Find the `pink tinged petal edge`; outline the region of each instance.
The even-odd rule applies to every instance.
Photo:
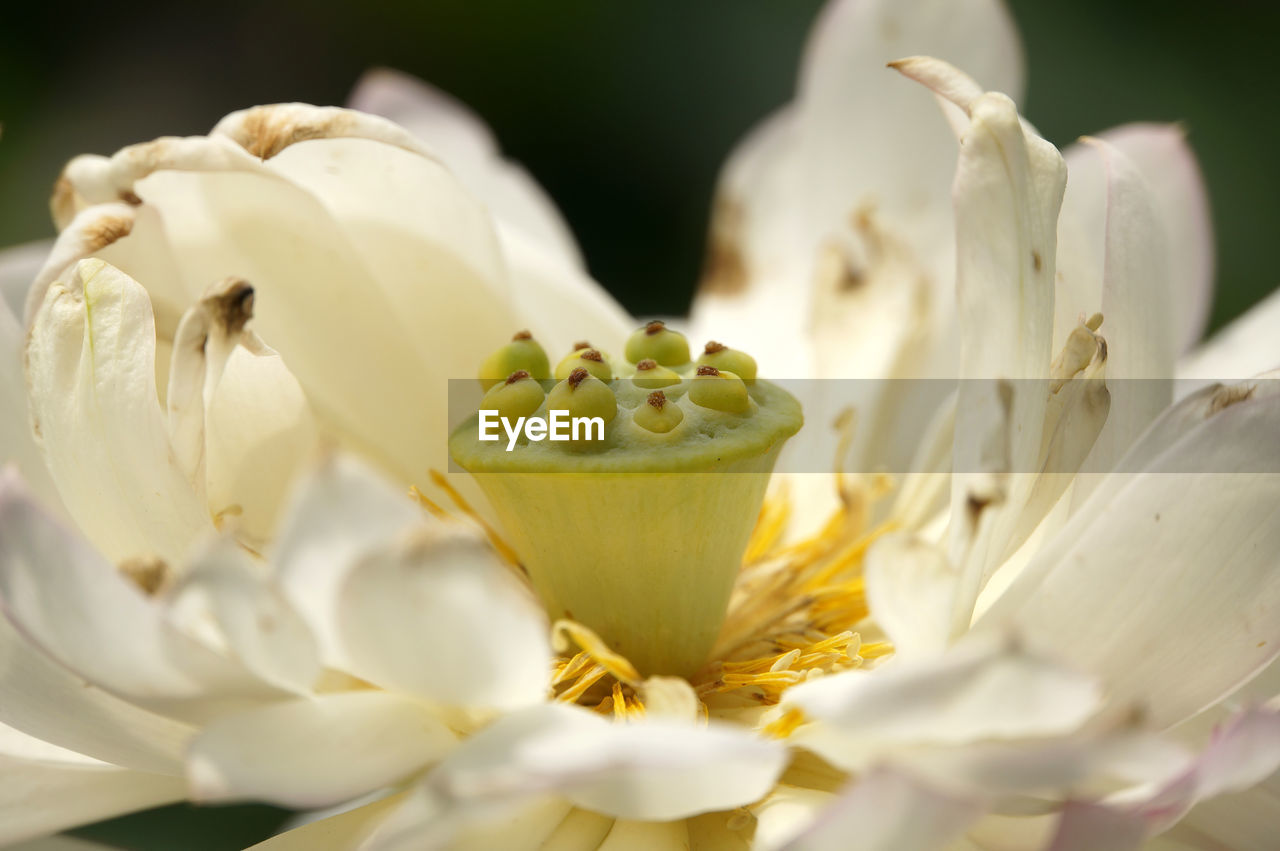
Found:
[[[984,802],[942,792],[896,768],[880,765],[853,782],[800,833],[782,846],[787,851],[928,851],[943,847],[960,836],[984,811]]]
[[[1241,712],[1215,731],[1209,744],[1185,771],[1152,790],[1122,793],[1109,802],[1070,804],[1063,812],[1056,835],[1049,851],[1125,851],[1139,846],[1141,841],[1169,829],[1187,814],[1197,802],[1246,789],[1261,782],[1280,767],[1280,712],[1263,708],[1253,708]]]

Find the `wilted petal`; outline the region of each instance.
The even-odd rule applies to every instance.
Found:
[[[877,768],[858,778],[825,809],[811,826],[783,846],[788,851],[932,851],[957,838],[982,812],[982,802],[957,797],[932,788],[903,772],[890,768]]]
[[[880,755],[913,744],[957,744],[985,739],[1004,739],[1055,734],[1075,730],[1095,712],[1101,703],[1101,690],[1088,678],[1047,662],[1016,648],[975,642],[959,645],[943,656],[896,662],[871,672],[854,671],[825,677],[793,687],[784,694],[782,707],[798,709],[814,723],[798,729],[792,741],[813,750],[832,763],[849,771],[863,768]]]
[[[78,263],[65,281],[53,284],[34,319],[26,351],[33,428],[64,503],[80,528],[111,561],[140,556],[158,556],[177,568],[194,538],[212,528],[207,514],[175,460],[155,391],[155,330],[148,297],[140,285],[101,261],[93,260]]]
[[[548,624],[534,597],[512,577],[488,542],[470,530],[433,518],[430,525],[404,546],[369,556],[350,570],[338,593],[337,625],[351,672],[381,686],[451,705],[511,708],[538,702],[547,695],[552,659]]]
[[[219,719],[204,728],[192,743],[188,757],[188,777],[194,798],[201,801],[264,800],[300,808],[327,806],[356,797],[395,782],[439,758],[454,744],[454,737],[443,722],[422,705],[397,695],[372,690],[325,695],[285,702]]]
[[[552,250],[558,259],[568,261],[571,266],[581,267],[582,260],[572,234],[550,198],[522,167],[502,157],[493,134],[480,118],[462,103],[446,93],[412,76],[388,69],[376,69],[363,75],[349,99],[351,109],[386,117],[408,130],[424,142],[454,173],[468,190],[479,198],[499,220],[508,223]]]
[[[423,511],[389,483],[350,456],[332,456],[301,483],[279,532],[272,560],[286,596],[309,625],[320,645],[322,658],[329,664],[341,667],[347,663],[337,621],[341,585],[348,571],[364,558],[394,542],[423,519]]]
[[[204,715],[221,705],[266,697],[276,692],[244,669],[178,631],[165,618],[163,609],[148,599],[79,538],[66,531],[27,499],[13,477],[0,477],[0,602],[8,619],[29,639],[63,664],[98,685],[163,713]]]
[[[1209,388],[1165,413],[1120,463],[1121,472],[1107,477],[1067,525],[1044,547],[975,628],[1013,628],[1035,648],[1069,649],[1073,663],[1099,677],[1118,708],[1140,705],[1156,726],[1171,725],[1217,701],[1262,668],[1280,649],[1280,574],[1275,573],[1274,554],[1280,550],[1280,463],[1280,393],[1273,380],[1235,388]]]

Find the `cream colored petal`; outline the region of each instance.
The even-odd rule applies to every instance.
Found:
[[[423,513],[406,495],[357,460],[342,455],[330,457],[301,482],[287,510],[271,559],[285,595],[306,621],[320,645],[321,654],[326,663],[340,668],[348,664],[337,617],[342,584],[348,572],[361,560],[390,545],[423,521]]]
[[[1106,203],[1104,219],[1102,310],[1108,353],[1107,370],[1111,399],[1110,413],[1085,467],[1094,472],[1109,471],[1147,426],[1171,403],[1176,343],[1172,305],[1177,298],[1169,293],[1169,242],[1156,209],[1156,196],[1134,164],[1119,150],[1097,139],[1089,142],[1103,159],[1106,176]],[[1078,489],[1076,499],[1084,496]]]
[[[1280,649],[1280,578],[1273,567],[1280,544],[1280,444],[1273,439],[1280,422],[1280,396],[1273,380],[1236,388],[1209,388],[1164,414],[1121,462],[1121,472],[1107,478],[1066,526],[1040,552],[974,628],[1013,628],[1033,647],[1060,649],[1070,645],[1073,663],[1103,680],[1118,711],[1139,706],[1152,725],[1169,726],[1221,699],[1266,665]]]
[[[787,758],[784,746],[726,725],[698,727],[681,722],[650,720],[629,724],[614,724],[591,712],[562,704],[550,704],[506,716],[469,740],[422,781],[412,823],[399,826],[400,833],[413,825],[442,841],[467,824],[512,811],[541,795],[558,795],[587,810],[624,819],[655,821],[678,819],[705,812],[730,809],[759,799],[773,786]]]
[[[580,269],[583,262],[571,232],[551,199],[523,168],[502,156],[492,132],[476,114],[449,94],[409,75],[385,68],[367,72],[359,81],[347,104],[353,109],[386,117],[413,133],[444,162],[470,192],[477,196],[501,222],[506,222],[548,248],[557,257]]]
[[[195,559],[192,567],[166,601],[175,618],[183,622],[202,618],[216,625],[218,634],[229,653],[264,680],[285,689],[307,694],[322,671],[316,642],[301,616],[293,609],[277,586],[263,578],[264,568],[252,562],[249,556],[233,541],[222,539]]]
[[[32,426],[67,510],[98,548],[113,562],[139,556],[158,556],[177,568],[194,538],[212,528],[208,516],[176,462],[155,392],[155,330],[146,291],[134,281],[101,261],[81,261],[64,281],[52,285],[34,320],[25,353]]]
[[[377,553],[352,566],[338,590],[337,626],[351,673],[383,687],[451,705],[509,709],[542,701],[547,694],[552,660],[549,623],[533,596],[517,582],[486,540],[470,530],[433,517],[428,526],[403,546]]]
[[[405,798],[403,793],[383,798],[372,803],[312,822],[284,832],[252,846],[248,851],[315,851],[319,849],[343,849],[360,847],[360,842]]]
[[[864,566],[867,600],[876,620],[893,644],[897,655],[903,657],[940,653],[946,647],[950,634],[950,618],[958,575],[942,550],[921,539],[902,535],[894,535],[880,539],[868,551]]]
[[[1098,139],[1117,150],[1133,165],[1151,192],[1152,201],[1166,242],[1167,278],[1158,284],[1168,302],[1171,338],[1178,353],[1187,351],[1200,340],[1211,305],[1214,258],[1214,243],[1206,188],[1193,152],[1187,142],[1185,129],[1177,125],[1137,123],[1119,126],[1097,135]],[[1095,154],[1075,145],[1065,151],[1072,176],[1064,205],[1061,257],[1072,251],[1087,251],[1097,256],[1097,244],[1091,247],[1079,244],[1065,233],[1066,222],[1078,213],[1084,214],[1081,223],[1096,237],[1101,235],[1101,198],[1079,204],[1081,194],[1092,194],[1099,178]],[[1096,305],[1075,305],[1074,311],[1096,310]],[[1077,165],[1084,169],[1078,176]]]
[[[318,446],[317,425],[301,387],[279,354],[264,345],[251,349],[243,345],[234,349],[206,413],[206,482],[209,510],[248,545],[261,550],[276,533],[280,515],[305,467],[314,461]]]
[[[17,631],[8,619],[0,619],[0,662],[3,666],[5,698],[0,704],[0,721],[23,733],[109,763],[146,772],[180,774],[182,748],[195,729],[181,723],[149,712],[89,684],[39,649]]]
[[[1050,378],[1056,247],[1056,224],[1066,176],[1061,154],[1022,122],[1011,99],[994,92],[977,97],[964,74],[935,59],[916,59],[897,68],[956,101],[969,114],[953,186],[957,247],[956,288],[961,337],[954,462],[957,473],[952,480],[951,560],[962,568],[952,625],[955,634],[966,630],[979,591],[1006,554],[1034,478],[1027,472],[1039,469],[1047,395],[1041,381]],[[990,451],[998,443],[1008,447],[993,467]],[[1012,474],[1011,478],[993,491],[992,474]],[[991,393],[991,379],[1009,381],[1000,393]],[[1004,419],[1003,434],[992,431],[992,422]]]
[[[888,62],[913,54],[933,54],[967,68],[986,86],[1020,96],[1022,72],[1020,50],[1012,23],[1000,4],[983,0],[959,2],[848,0],[828,5],[815,25],[804,57],[797,100],[759,125],[738,148],[722,172],[718,186],[707,267],[693,313],[699,327],[718,338],[728,335],[763,350],[760,364],[775,376],[802,377],[809,375],[806,353],[774,342],[799,339],[815,309],[813,285],[823,246],[833,237],[858,241],[856,214],[874,214],[882,228],[899,238],[914,261],[925,295],[923,313],[934,328],[951,323],[942,307],[952,302],[952,217],[947,197],[956,142],[944,119],[927,99],[912,99],[909,88],[884,67]],[[841,362],[826,364],[833,374],[868,374],[854,339],[844,347]]]
[[[126,770],[104,765],[95,766],[71,764],[39,760],[25,760],[0,754],[0,770],[6,781],[0,785],[0,843],[9,844],[106,818],[181,800],[184,796],[184,784],[180,778]]]
[[[1217,333],[1178,364],[1176,390],[1179,395],[1185,395],[1197,388],[1216,381],[1242,380],[1264,371],[1280,367],[1280,336],[1274,332],[1280,323],[1280,289],[1271,294]]]
[[[153,710],[190,717],[208,716],[222,706],[262,699],[277,693],[246,670],[178,631],[166,620],[164,610],[149,599],[84,542],[61,528],[28,500],[11,477],[0,478],[0,598],[6,616],[30,641],[86,680]]]
[[[829,676],[793,687],[784,694],[783,707],[799,709],[813,724],[800,728],[791,739],[845,770],[863,769],[881,755],[911,744],[957,744],[979,740],[1045,736],[1077,729],[1101,706],[1102,692],[1088,677],[1049,663],[1016,647],[970,641],[941,656],[896,661],[873,671],[855,671]]]
[[[983,812],[981,801],[956,798],[893,768],[878,768],[853,781],[812,824],[784,846],[789,851],[879,851],[884,848],[899,851],[932,851],[961,836],[966,828]]]
[[[0,303],[0,465],[15,466],[39,500],[48,509],[65,517],[65,510],[41,453],[32,434],[22,356],[25,336],[18,321],[6,305]]]
[[[263,800],[297,808],[320,807],[338,803],[394,783],[439,758],[453,745],[454,737],[441,720],[422,705],[397,695],[374,691],[360,691],[303,698],[221,718],[203,729],[189,747],[187,775],[194,798],[201,801]]]
[[[0,303],[4,304],[12,315],[20,319],[23,315],[27,290],[32,284],[54,244],[50,239],[7,247],[0,250]]]
[[[770,851],[783,847],[787,841],[798,835],[817,819],[819,814],[837,798],[833,793],[779,783],[762,801],[749,808],[756,819],[755,846],[763,851]]]
[[[585,339],[607,351],[621,352],[627,337],[637,324],[605,290],[578,268],[555,256],[545,244],[510,226],[499,223],[499,232],[511,282],[515,313],[554,358],[570,348],[574,342]]]

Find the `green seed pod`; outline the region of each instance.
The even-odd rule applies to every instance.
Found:
[[[483,388],[487,390],[501,383],[514,372],[521,370],[526,371],[533,379],[546,379],[551,377],[549,359],[542,347],[532,337],[529,331],[523,330],[514,335],[511,342],[498,349],[485,360],[479,371],[479,378]]]
[[[557,366],[555,370],[555,378],[562,381],[567,379],[575,369],[584,369],[593,376],[603,382],[612,381],[612,369],[599,351],[591,348],[576,350],[564,358]]]
[[[731,372],[738,376],[745,382],[749,384],[755,381],[757,374],[757,365],[755,360],[749,355],[744,352],[730,348],[716,341],[709,341],[706,345],[703,353],[696,362],[698,366],[711,366],[721,371]]]
[[[481,410],[497,410],[500,417],[515,419],[529,416],[538,410],[546,396],[539,382],[531,377],[529,371],[517,370],[509,375],[503,383],[493,386],[484,396],[480,406]]]
[[[683,412],[679,406],[668,401],[664,393],[660,390],[656,390],[648,395],[646,403],[637,407],[634,416],[634,422],[639,426],[651,432],[662,434],[668,433],[677,427],[684,418]]]
[[[628,361],[636,363],[644,359],[652,359],[664,366],[677,366],[690,362],[690,353],[687,339],[681,334],[666,328],[663,322],[654,320],[633,333],[626,343],[625,354]]]
[[[699,366],[690,387],[688,396],[694,403],[706,408],[728,413],[744,413],[750,408],[750,401],[745,384],[739,377],[728,371],[722,371],[710,366]]]
[[[570,417],[601,417],[606,424],[613,420],[617,412],[617,402],[614,394],[608,385],[589,373],[587,369],[578,367],[571,372],[568,377],[556,385],[547,396],[547,411],[562,410],[567,411]]]
[[[646,358],[636,363],[636,371],[632,380],[637,387],[653,390],[677,384],[682,380],[679,374],[658,364],[654,359]]]

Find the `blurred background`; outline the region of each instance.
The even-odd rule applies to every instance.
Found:
[[[735,142],[764,114],[790,98],[802,45],[821,0],[651,0],[641,3],[565,0],[552,4],[512,0],[365,0],[359,3],[241,0],[195,4],[134,0],[123,4],[8,3],[0,35],[0,247],[54,234],[47,209],[48,192],[64,161],[81,152],[111,153],[120,146],[158,136],[206,133],[225,112],[257,103],[293,100],[341,104],[363,69],[386,65],[423,77],[466,102],[490,123],[507,154],[525,165],[559,203],[585,251],[592,273],[635,313],[683,313],[698,277],[715,176]],[[1280,284],[1274,253],[1280,216],[1280,119],[1275,108],[1274,42],[1280,34],[1280,5],[1268,0],[1223,0],[1211,5],[1189,0],[1076,0],[1068,5],[1012,0],[1028,57],[1030,90],[1023,109],[1047,138],[1062,147],[1081,135],[1133,120],[1180,121],[1186,126],[1208,180],[1218,244],[1217,292],[1211,325],[1218,328]],[[131,848],[237,849],[270,833],[286,814],[265,806],[206,810],[177,807],[86,829],[82,834]]]
[[[290,100],[339,105],[363,70],[383,64],[419,75],[464,100],[489,122],[508,155],[525,164],[561,206],[584,249],[593,274],[635,313],[682,313],[698,276],[715,175],[731,147],[756,120],[791,97],[801,47],[821,0],[710,0],[633,3],[563,0],[552,4],[502,0],[366,0],[362,3],[230,0],[198,4],[134,0],[125,4],[9,4],[0,38],[0,246],[53,234],[46,207],[50,187],[65,160],[80,152],[104,153],[161,135],[203,134],[226,112],[252,104]],[[1223,0],[1210,6],[1189,0],[1077,0],[1069,5],[1012,0],[1029,59],[1029,94],[1023,109],[1046,136],[1060,146],[1118,123],[1137,120],[1183,121],[1208,178],[1219,247],[1215,328],[1280,284],[1271,256],[1280,212],[1280,160],[1273,152],[1280,125],[1275,105],[1274,41],[1280,34],[1280,5],[1266,0]]]

